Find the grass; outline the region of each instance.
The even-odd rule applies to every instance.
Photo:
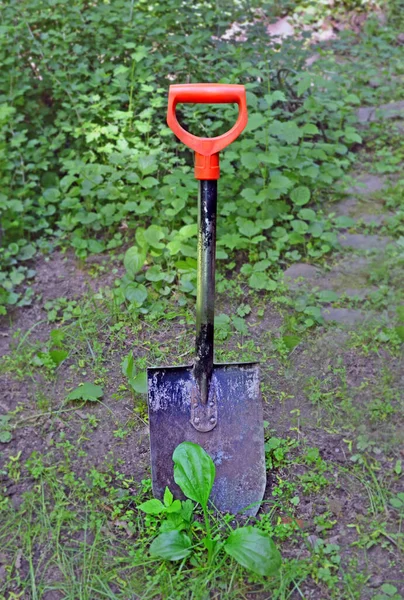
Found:
[[[280,574],[266,580],[248,573],[228,557],[209,567],[198,552],[193,562],[165,563],[152,559],[147,551],[160,526],[159,517],[144,514],[136,508],[151,496],[146,397],[134,389],[122,372],[122,358],[133,352],[135,373],[142,373],[148,365],[191,364],[194,344],[194,313],[192,299],[183,302],[173,296],[158,318],[134,315],[118,305],[110,287],[75,298],[58,298],[47,301],[27,328],[19,323],[0,367],[10,405],[7,423],[1,425],[13,438],[0,446],[0,598],[95,600],[214,599],[267,598],[283,600],[301,598],[399,600],[402,583],[399,572],[404,546],[400,433],[403,410],[399,384],[402,325],[400,286],[403,247],[398,244],[373,258],[362,272],[363,279],[378,288],[377,293],[355,300],[342,296],[330,304],[339,307],[353,307],[376,314],[375,320],[344,330],[337,325],[324,325],[317,313],[323,305],[316,289],[291,291],[280,281],[275,294],[251,290],[241,275],[220,274],[216,355],[218,362],[260,360],[266,429],[266,461],[270,482],[258,519],[250,521],[272,536],[284,556]],[[402,153],[399,136],[391,134],[392,125],[387,122],[372,124],[358,153],[358,167],[372,167],[379,173],[398,174]],[[335,47],[352,59],[348,68],[365,101],[388,101],[389,93],[375,91],[371,99],[357,55],[371,62],[387,60],[379,39],[376,46]],[[394,219],[379,227],[352,226],[352,232],[379,233],[399,240],[402,235],[401,184],[399,180],[385,192],[374,195],[382,211],[394,212]],[[99,401],[68,401],[69,392],[85,381],[101,386],[104,394]],[[348,254],[338,252],[320,257],[316,265],[331,269]],[[233,517],[212,515],[215,533],[234,525]],[[87,269],[96,283],[109,271],[108,263]],[[52,358],[54,350],[67,352],[61,362]]]

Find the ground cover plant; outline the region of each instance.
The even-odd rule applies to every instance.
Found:
[[[24,1],[0,4],[0,177],[1,181],[0,364],[0,598],[61,599],[243,598],[397,600],[403,597],[402,386],[403,299],[402,294],[403,240],[403,53],[400,3],[318,2],[251,3],[101,2]],[[217,362],[258,360],[261,364],[268,487],[256,519],[214,514],[204,495],[183,489],[188,499],[178,502],[168,490],[162,503],[151,498],[145,371],[147,366],[191,363],[194,347],[196,266],[196,190],[190,153],[177,143],[164,123],[168,84],[202,79],[247,85],[250,123],[242,137],[223,154],[218,213],[218,259],[215,349]],[[213,135],[227,129],[236,116],[232,108],[189,107],[178,112],[182,123],[196,134]],[[328,43],[312,43],[307,26],[321,32],[323,18],[349,25],[348,12],[361,26],[348,26]],[[267,25],[288,14],[297,26],[296,35],[279,41],[268,36]],[[250,546],[266,548],[255,562]],[[212,480],[212,465],[202,452],[196,460],[205,461]]]

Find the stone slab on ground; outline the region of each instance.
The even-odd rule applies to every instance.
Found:
[[[399,118],[404,118],[404,100],[389,103],[378,106],[361,107],[357,110],[356,115],[360,123],[368,123],[380,120]]]
[[[364,320],[367,316],[361,311],[356,309],[346,308],[336,308],[328,307],[322,309],[322,315],[323,319],[327,322],[335,322],[348,325],[353,325]]]
[[[371,267],[374,262],[374,257],[368,256],[359,256],[352,254],[348,256],[343,256],[339,262],[333,265],[329,271],[326,271],[306,263],[297,263],[291,266],[285,271],[284,276],[285,283],[290,290],[295,290],[303,288],[320,291],[327,290],[337,292],[340,296],[344,295],[353,298],[365,299],[379,288],[370,284],[369,275]]]
[[[338,236],[338,240],[342,247],[347,248],[352,248],[358,250],[381,250],[385,249],[388,244],[393,242],[390,238],[380,236],[376,235],[370,235],[355,233],[340,233]]]
[[[314,282],[321,277],[321,270],[313,265],[306,263],[296,263],[287,268],[284,273],[284,279],[285,283],[290,289],[294,290],[305,285],[308,282]]]
[[[348,193],[358,195],[370,195],[374,193],[383,189],[388,181],[386,176],[377,175],[369,173],[353,174],[352,175],[356,180],[355,184],[354,184],[348,189]]]
[[[387,212],[383,212],[383,205],[380,201],[368,199],[361,199],[354,197],[349,197],[341,201],[327,205],[324,209],[330,213],[335,213],[336,216],[348,216],[355,219],[359,222],[367,224],[374,224],[378,226],[383,224],[389,217],[393,217],[395,213]]]

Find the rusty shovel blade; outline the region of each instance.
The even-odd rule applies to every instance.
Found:
[[[212,504],[220,511],[234,514],[255,515],[263,498],[266,482],[262,404],[259,386],[259,367],[256,363],[214,365],[210,386],[210,394],[214,394],[217,408],[217,422],[212,430],[205,432],[198,431],[191,423],[191,403],[196,384],[192,366],[149,368],[147,372],[153,495],[162,500],[166,486],[179,498],[183,498],[181,491],[174,481],[172,454],[179,443],[186,441],[197,443],[210,455],[216,466],[216,477],[211,497]]]

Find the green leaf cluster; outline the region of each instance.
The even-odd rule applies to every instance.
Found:
[[[336,245],[336,236],[314,209],[307,208],[312,199],[319,205],[330,186],[351,163],[350,146],[359,142],[351,111],[358,99],[351,93],[349,81],[336,73],[331,79],[304,70],[307,52],[298,41],[274,47],[263,35],[253,13],[262,3],[249,7],[225,0],[224,5],[208,0],[199,8],[187,2],[180,9],[176,0],[149,5],[121,0],[103,4],[77,0],[69,12],[60,0],[51,3],[23,0],[3,6],[0,45],[0,214],[2,233],[0,252],[0,310],[31,302],[29,282],[35,274],[29,263],[38,251],[51,251],[55,246],[70,247],[78,257],[127,249],[124,259],[126,273],[114,291],[116,306],[126,305],[134,314],[160,318],[172,290],[194,295],[196,282],[196,185],[191,172],[192,154],[178,143],[165,124],[168,82],[205,80],[244,83],[248,91],[249,126],[242,136],[223,153],[221,189],[227,191],[219,203],[217,259],[230,262],[237,253],[248,253],[250,265],[268,259],[272,251],[282,260],[299,260],[299,256],[320,257]],[[195,134],[210,136],[225,132],[234,122],[236,114],[233,106],[182,105],[180,119]],[[273,291],[278,264],[273,259],[265,272],[258,267],[246,277],[252,290]],[[242,43],[220,38],[230,21],[250,21],[248,40]]]
[[[166,487],[163,502],[157,499],[148,500],[137,507],[148,515],[166,515],[167,519],[163,522],[160,528],[162,532],[154,539],[149,549],[151,555],[166,560],[175,561],[189,558],[200,544],[207,549],[209,567],[223,550],[245,568],[263,577],[274,575],[281,567],[281,556],[272,539],[257,527],[248,526],[236,528],[225,538],[219,533],[213,534],[211,523],[211,514],[208,508],[208,504],[215,478],[215,466],[211,458],[199,445],[189,442],[183,442],[173,452],[174,472],[174,480],[188,499],[182,502],[174,499],[170,490]],[[204,529],[205,537],[199,541],[192,539],[194,531],[192,521],[194,508],[191,500],[200,505],[203,513],[205,525]]]

